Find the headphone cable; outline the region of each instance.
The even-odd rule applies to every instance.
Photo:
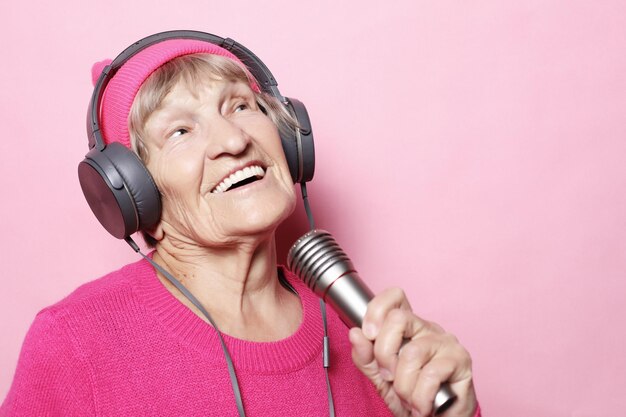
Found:
[[[138,253],[173,284],[181,293],[199,309],[213,327],[218,335],[224,354],[227,365],[233,391],[235,398],[239,416],[245,417],[245,413],[241,394],[233,362],[221,333],[219,329],[208,312],[191,292],[167,271],[155,262],[148,256],[142,253],[139,247],[130,236],[124,239],[131,247],[134,251]]]
[[[327,388],[327,392],[329,407],[329,413],[330,417],[335,417],[334,403],[333,399],[328,370],[330,366],[330,346],[328,334],[326,311],[326,304],[322,297],[320,300],[320,307],[323,323],[324,332],[323,343],[323,364]],[[308,199],[308,195],[305,182],[304,181],[300,183],[301,189],[301,193],[310,229],[311,230],[315,229],[315,225],[313,216]]]
[[[305,182],[301,182],[303,183],[300,183],[302,197],[309,225],[310,230],[316,229],[315,228],[315,227],[313,215],[309,204],[307,191]]]

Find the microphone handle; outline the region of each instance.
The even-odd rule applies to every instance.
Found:
[[[327,290],[323,297],[324,301],[330,305],[348,327],[362,327],[362,323],[369,301],[375,296],[369,288],[361,279],[356,271],[350,271],[334,281]],[[434,400],[433,406],[436,415],[442,413],[450,407],[456,399],[456,395],[451,389],[448,383],[443,383],[438,390]],[[412,340],[408,338],[404,338],[402,342],[401,347]]]

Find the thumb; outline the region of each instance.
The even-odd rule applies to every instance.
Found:
[[[384,381],[380,375],[380,371],[374,356],[374,344],[365,336],[360,328],[355,327],[349,330],[349,339],[352,345],[352,358],[354,363],[360,371],[364,374],[378,387]]]

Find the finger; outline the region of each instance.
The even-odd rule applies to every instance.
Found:
[[[384,320],[374,343],[374,355],[381,368],[381,373],[386,380],[391,381],[396,367],[398,353],[403,345],[405,338],[413,336],[427,331],[427,324],[419,319],[408,310],[392,309],[387,315]]]
[[[435,357],[422,367],[418,375],[413,392],[410,398],[410,402],[415,409],[417,409],[422,416],[427,416],[434,412],[433,405],[436,395],[442,384],[449,380],[452,375],[455,371],[458,365],[456,361],[448,357]]]
[[[471,359],[468,353],[453,335],[447,334],[432,333],[409,342],[399,352],[393,385],[394,390],[402,400],[411,404],[423,415],[429,415],[436,395],[443,383],[449,383],[454,392],[466,400],[461,399],[455,403],[454,408],[461,407],[471,409],[472,404],[467,402],[472,397],[469,393],[472,378],[471,365]],[[422,398],[421,402],[415,402],[418,397]]]
[[[385,401],[391,409],[400,412],[402,411],[402,407],[399,401],[393,399],[397,397],[391,388],[391,384],[383,379],[380,374],[378,365],[374,357],[373,350],[373,343],[364,336],[361,329],[357,328],[352,328],[349,332],[349,339],[352,345],[352,358],[355,365],[373,384],[380,395]]]
[[[423,366],[431,360],[438,346],[437,342],[433,336],[421,338],[417,341],[410,342],[403,347],[398,356],[394,378],[393,387],[396,392],[403,401],[410,403],[412,395],[416,385],[419,374]]]
[[[404,292],[398,288],[391,288],[382,292],[376,296],[369,302],[363,321],[363,330],[365,335],[370,341],[376,338],[385,318],[389,312],[394,309],[412,310]]]

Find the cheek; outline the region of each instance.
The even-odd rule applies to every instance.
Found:
[[[161,195],[162,203],[162,219],[171,222],[175,219],[179,222],[195,211],[199,195],[200,183],[202,175],[202,170],[193,164],[186,164],[174,163],[169,161],[157,162],[150,169],[154,180]]]
[[[260,143],[267,152],[274,153],[278,150],[282,153],[282,147],[279,132],[277,127],[268,116],[262,116],[262,117],[252,120],[249,125],[243,129],[253,138]]]
[[[292,214],[294,211],[296,207],[297,199],[294,187],[292,186],[291,185],[290,191],[288,195],[288,208],[286,212],[285,218]]]
[[[164,196],[185,194],[191,191],[197,191],[200,182],[202,178],[204,164],[200,157],[191,158],[185,155],[167,155],[170,157],[157,157],[148,167],[160,191]]]

